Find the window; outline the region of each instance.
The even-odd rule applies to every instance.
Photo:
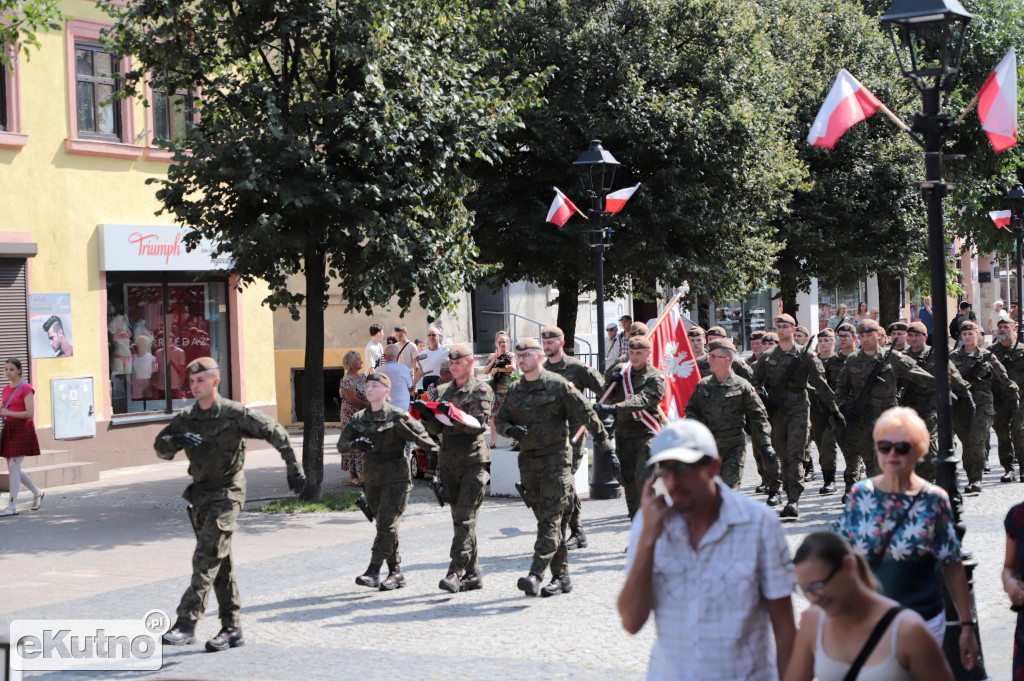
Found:
[[[7,131],[8,127],[7,92],[8,88],[7,83],[7,67],[0,66],[1,73],[0,74],[0,131]]]
[[[119,88],[118,76],[120,67],[119,61],[114,54],[105,50],[102,45],[75,41],[75,68],[77,109],[76,113],[79,137],[119,142],[122,138],[122,126],[119,102],[114,97]]]
[[[165,92],[154,91],[152,98],[153,134],[154,140],[170,143],[177,141],[183,136],[189,120],[187,112],[192,105],[190,93],[181,89],[169,98]]]
[[[17,150],[27,145],[28,138],[21,130],[19,91],[19,69],[17,61],[12,61],[9,66],[0,66],[0,149],[8,149]],[[9,48],[7,54],[12,57],[17,55]]]
[[[148,280],[140,274],[108,276],[108,338],[112,406],[114,415],[180,409],[194,402],[184,369],[188,363],[199,357],[211,356],[219,363],[221,375],[220,393],[229,398],[231,385],[227,309],[227,284],[226,280],[195,281],[184,275],[179,279]]]

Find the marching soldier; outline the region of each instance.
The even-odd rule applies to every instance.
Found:
[[[921,368],[911,359],[898,352],[878,347],[880,326],[875,320],[867,319],[858,323],[857,330],[862,347],[848,357],[838,378],[835,397],[847,424],[838,426],[841,431],[839,438],[846,463],[844,474],[845,490],[842,503],[847,503],[850,489],[859,478],[861,463],[865,465],[869,477],[880,473],[873,437],[874,423],[883,411],[897,405],[898,389],[914,384],[926,390],[935,390],[932,376]]]
[[[748,363],[752,368],[756,363],[763,352],[762,340],[766,333],[764,330],[758,330],[751,332],[749,336],[752,356]]]
[[[570,500],[572,486],[571,467],[571,451],[568,445],[569,423],[585,423],[594,440],[596,452],[603,455],[610,450],[607,433],[597,416],[580,393],[562,378],[542,367],[542,347],[539,341],[527,338],[519,341],[516,346],[516,357],[524,377],[512,384],[496,417],[496,429],[519,442],[520,450],[518,459],[523,500],[533,511],[538,523],[538,533],[529,575],[518,580],[517,587],[530,596],[541,595],[545,597],[571,592],[572,588],[568,570],[567,550],[562,529],[562,520]],[[550,565],[552,581],[542,589],[540,585],[545,572]]]
[[[794,329],[793,338],[796,344],[806,347],[810,341],[810,333],[808,328],[804,326],[798,326]]]
[[[735,352],[732,364],[732,371],[739,376],[749,381],[752,379],[753,373],[751,367],[738,356]],[[708,343],[718,340],[723,340],[727,339],[727,335],[723,327],[719,326],[715,326],[710,328],[707,332],[706,337]],[[702,378],[709,376],[711,372],[708,359],[708,353],[706,352],[696,360],[696,365]]]
[[[819,491],[821,495],[833,494],[836,490],[835,479],[837,468],[836,458],[837,452],[837,437],[834,419],[823,401],[815,395],[811,398],[810,419],[810,439],[815,443],[819,457],[819,464],[823,479],[823,485]],[[834,391],[839,374],[845,361],[845,356],[835,351],[835,332],[827,327],[817,335],[818,358],[822,365],[826,382]]]
[[[779,501],[779,484],[783,483],[787,496],[787,504],[780,515],[784,517],[799,517],[799,499],[803,491],[803,462],[808,435],[809,417],[809,403],[807,390],[810,385],[832,414],[837,411],[832,391],[824,380],[822,364],[803,347],[795,344],[793,334],[796,324],[791,315],[781,314],[775,318],[774,323],[779,339],[778,346],[764,353],[754,369],[754,386],[759,389],[769,415],[773,445],[779,455],[782,481],[776,476],[768,501],[769,505],[777,505]]]
[[[905,352],[907,344],[908,324],[902,321],[896,321],[888,326],[889,347],[893,350]]]
[[[950,352],[950,362],[954,364],[963,378],[971,387],[971,393],[976,407],[972,415],[968,409],[958,406],[953,415],[954,432],[961,442],[963,453],[963,463],[969,482],[963,493],[980,493],[986,455],[986,448],[995,414],[993,393],[999,394],[1001,398],[1010,401],[1014,412],[1018,405],[1018,387],[1011,382],[1003,365],[993,353],[978,347],[984,333],[975,321],[963,321],[959,327],[961,346]]]
[[[211,587],[216,594],[222,626],[219,634],[205,644],[210,653],[244,645],[239,616],[241,601],[233,572],[231,541],[245,497],[246,484],[243,469],[247,438],[263,439],[279,451],[287,466],[288,487],[296,494],[302,493],[306,481],[301,464],[296,458],[285,428],[267,416],[219,395],[217,389],[221,381],[218,364],[210,356],[191,361],[185,368],[195,403],[182,409],[156,437],[154,447],[159,458],[170,460],[183,448],[189,461],[189,473],[193,480],[182,495],[189,503],[188,511],[197,539],[193,560],[193,577],[178,606],[176,623],[162,638],[169,646],[194,643],[196,622],[203,617]]]
[[[765,332],[761,339],[762,355],[777,346],[779,342],[779,335],[775,332]]]
[[[732,365],[737,350],[729,340],[717,339],[708,343],[706,356],[711,364],[712,373],[700,381],[686,406],[685,415],[706,425],[714,435],[722,465],[720,476],[731,489],[738,489],[742,478],[746,449],[745,429],[751,433],[754,448],[760,450],[765,461],[777,466],[778,458],[771,444],[771,430],[764,407],[750,382],[735,374]]]
[[[997,435],[999,460],[1004,470],[1004,475],[1000,478],[1000,482],[1013,482],[1016,478],[1014,467],[1015,458],[1020,465],[1022,473],[1020,480],[1024,481],[1024,409],[1019,408],[1011,411],[1012,403],[1009,399],[999,399],[995,405],[994,427]],[[1001,318],[997,324],[995,341],[988,348],[1004,366],[1010,379],[1018,388],[1018,392],[1024,388],[1024,346],[1017,341],[1015,320]]]
[[[803,482],[809,482],[813,481],[815,477],[811,449],[811,439],[809,436],[806,442],[803,463],[804,473]],[[804,326],[798,326],[794,329],[793,338],[796,344],[804,347],[808,347],[810,342],[810,333],[808,328]],[[820,400],[812,399],[812,415],[814,402]]]
[[[748,380],[752,380],[753,368],[763,353],[762,340],[766,332],[762,330],[757,330],[750,333],[749,337],[752,355],[748,361],[748,365],[751,369],[751,376]],[[761,482],[755,489],[755,493],[762,494],[767,493],[770,487],[768,474],[767,476],[764,465],[759,451],[754,447],[753,449],[754,459]]]
[[[427,434],[422,424],[410,416],[408,412],[386,403],[391,389],[391,381],[387,375],[378,372],[366,377],[365,390],[369,407],[359,411],[353,416],[343,430],[337,446],[340,453],[361,452],[364,456],[363,473],[364,493],[376,523],[376,534],[367,571],[355,578],[356,584],[385,591],[404,587],[405,579],[401,569],[398,529],[412,489],[411,470],[405,451],[405,442],[413,442],[430,455],[438,455],[438,446]],[[378,576],[385,561],[388,566],[388,575],[382,582]]]
[[[646,463],[650,453],[650,443],[661,428],[662,422],[659,406],[666,393],[665,381],[658,370],[650,365],[651,341],[642,335],[629,339],[629,363],[613,379],[614,389],[605,404],[597,404],[594,408],[599,415],[614,415],[617,449],[626,486],[626,497],[628,514],[631,519],[639,508],[640,494],[646,473]]]
[[[450,553],[451,561],[446,575],[439,583],[439,588],[452,593],[481,589],[483,585],[478,558],[478,545],[475,529],[489,476],[490,451],[485,441],[494,395],[491,387],[473,374],[474,358],[471,349],[463,344],[450,347],[447,363],[451,379],[439,386],[436,397],[439,411],[449,417],[450,425],[442,424],[435,416],[435,412],[418,400],[412,406],[421,416],[423,425],[428,432],[441,436],[438,458],[439,476],[449,500],[454,532]],[[477,419],[479,426],[472,426],[451,417],[451,406]]]

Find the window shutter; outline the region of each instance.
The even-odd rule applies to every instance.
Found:
[[[28,317],[27,304],[26,261],[22,259],[0,259],[0,363],[11,357],[21,359],[23,366],[23,378],[31,382],[28,347]]]

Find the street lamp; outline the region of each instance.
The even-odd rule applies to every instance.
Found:
[[[1017,296],[1018,308],[1016,321],[1018,330],[1018,341],[1024,341],[1024,324],[1022,324],[1022,308],[1021,301],[1024,296],[1024,277],[1021,276],[1024,269],[1024,255],[1022,255],[1022,244],[1024,244],[1024,187],[1018,182],[1006,195],[1011,207],[1011,224],[1016,240],[1017,284]]]
[[[960,521],[961,501],[957,486],[957,458],[954,453],[948,368],[949,358],[946,283],[946,251],[943,221],[942,201],[952,187],[942,182],[943,144],[957,126],[951,117],[941,113],[941,92],[953,84],[959,72],[967,26],[972,17],[957,0],[896,0],[880,20],[892,43],[902,72],[922,94],[922,112],[915,114],[910,133],[925,151],[925,179],[919,186],[927,206],[928,240],[931,292],[934,301],[932,343],[934,357],[937,408],[938,454],[936,461],[936,481],[950,496],[958,535],[962,538],[965,528]],[[960,624],[948,623],[944,647],[957,679],[986,679],[981,659],[969,673],[961,667],[958,646]],[[968,584],[972,586],[971,601],[974,608],[972,572],[977,563],[965,556]],[[955,609],[946,607],[947,614],[956,613]]]
[[[573,165],[578,169],[582,189],[589,196],[591,205],[586,211],[589,222],[587,232],[594,253],[597,315],[598,368],[603,373],[605,369],[606,335],[604,331],[604,254],[608,232],[606,224],[611,214],[605,210],[605,198],[611,192],[616,171],[620,164],[610,153],[602,148],[600,140],[592,140],[590,148],[581,154]],[[612,473],[605,465],[604,457],[594,456],[590,490],[591,498],[602,499],[616,498],[621,495],[621,490]]]

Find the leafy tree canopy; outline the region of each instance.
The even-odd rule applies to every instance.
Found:
[[[57,31],[62,30],[62,22],[65,18],[59,8],[59,0],[0,0],[0,45],[17,46],[16,50],[0,50],[0,66],[9,67],[20,51],[28,58],[30,54],[30,48],[39,48],[38,32]]]

